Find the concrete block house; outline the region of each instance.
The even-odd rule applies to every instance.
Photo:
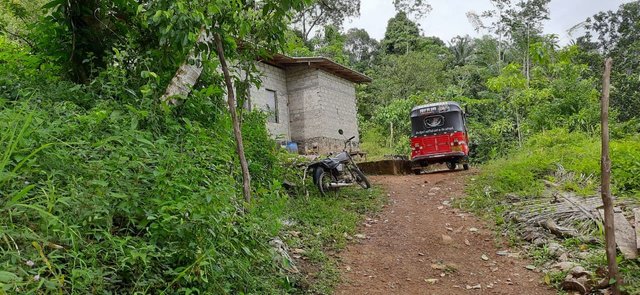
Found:
[[[343,129],[346,137],[356,136],[354,143],[357,148],[359,141],[355,87],[355,83],[366,83],[372,80],[363,74],[322,57],[290,57],[283,55],[275,55],[271,60],[258,61],[258,66],[262,73],[262,84],[260,88],[253,87],[250,91],[249,106],[253,109],[261,109],[269,114],[267,126],[272,136],[277,140],[283,142],[297,142],[300,153],[307,154],[323,154],[328,152],[342,150],[344,137],[338,134],[338,129]]]

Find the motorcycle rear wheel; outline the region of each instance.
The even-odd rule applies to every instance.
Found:
[[[322,196],[335,195],[338,189],[330,187],[330,183],[334,182],[334,178],[330,172],[321,167],[317,167],[314,172],[314,178],[316,181],[316,185]]]

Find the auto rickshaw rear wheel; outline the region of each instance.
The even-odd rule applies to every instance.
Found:
[[[451,170],[455,170],[457,167],[457,163],[455,162],[447,162],[446,164],[448,169]]]
[[[463,165],[463,169],[465,170],[469,170],[469,164],[468,163],[464,163]]]

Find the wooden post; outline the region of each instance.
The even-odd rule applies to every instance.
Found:
[[[615,234],[614,219],[613,202],[610,189],[611,161],[609,155],[609,128],[608,123],[610,79],[610,75],[612,62],[612,58],[607,58],[605,62],[605,68],[603,76],[603,84],[601,106],[601,125],[602,139],[601,162],[601,195],[604,207],[604,222],[605,230],[606,252],[608,262],[609,276],[609,280],[614,279],[615,283],[612,286],[612,293],[615,295],[620,295],[620,290],[619,286],[621,282],[616,257],[616,249]]]
[[[390,135],[389,144],[389,148],[393,148],[394,138],[393,140],[394,136],[394,129],[393,122],[390,122]]]
[[[236,142],[236,151],[239,157],[243,180],[243,191],[244,199],[248,204],[251,200],[251,178],[245,154],[243,141],[240,124],[238,116],[236,99],[233,85],[224,53],[224,50],[221,37],[218,33],[214,33],[214,40],[216,44],[216,50],[220,63],[223,74],[225,84],[227,89],[228,105],[232,121],[234,137]]]

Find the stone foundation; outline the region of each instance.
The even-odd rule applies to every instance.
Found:
[[[321,137],[317,137],[298,142],[299,153],[304,154],[310,154],[325,155],[330,153],[334,153],[342,151],[344,147],[344,141],[347,139],[340,139]],[[359,142],[352,141],[350,146],[352,151],[359,151]],[[347,146],[347,150],[349,150],[349,146]]]

